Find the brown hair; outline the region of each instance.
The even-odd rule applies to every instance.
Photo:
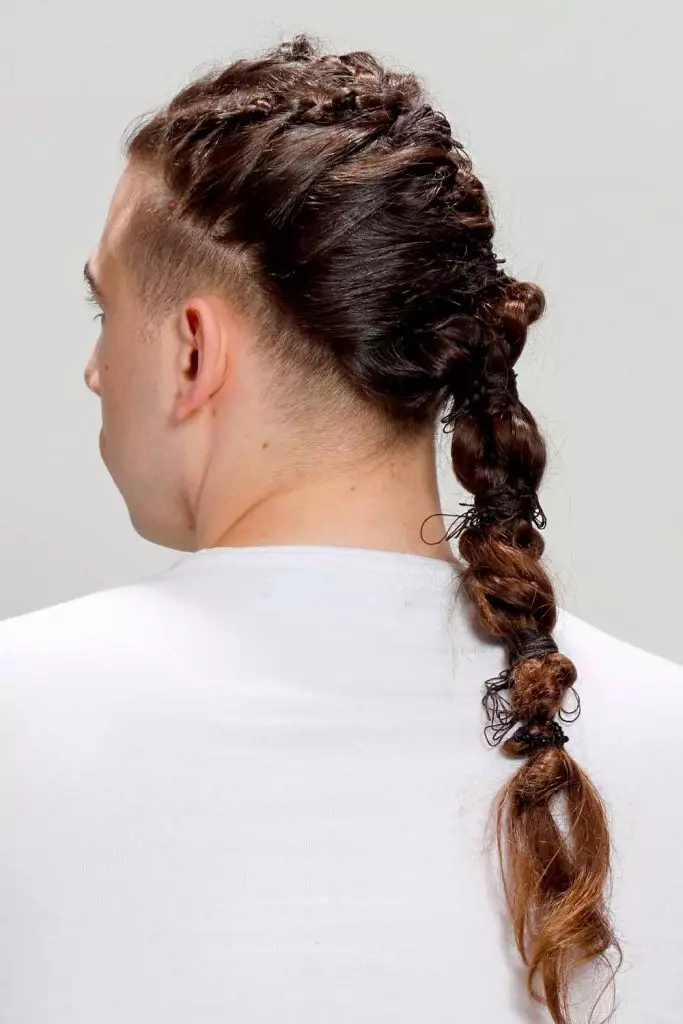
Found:
[[[199,283],[223,288],[252,315],[271,357],[286,367],[377,412],[398,440],[432,425],[448,400],[464,408],[452,429],[452,462],[456,477],[482,507],[495,492],[538,491],[546,465],[546,448],[534,418],[517,397],[498,392],[467,408],[467,398],[483,372],[510,374],[525,345],[528,327],[545,311],[544,294],[536,284],[519,281],[503,272],[492,248],[494,225],[488,197],[445,116],[427,103],[423,85],[413,74],[387,70],[367,51],[329,56],[305,35],[258,56],[206,72],[127,134],[125,154],[159,180],[133,217],[120,245],[144,300],[154,312],[170,307]],[[604,905],[610,870],[610,845],[605,808],[592,783],[562,745],[533,748],[508,737],[502,750],[524,760],[503,789],[497,804],[498,848],[516,944],[528,970],[529,994],[547,1003],[554,1022],[568,1022],[569,985],[577,967],[620,949]],[[552,583],[540,563],[545,541],[521,508],[504,522],[475,522],[461,533],[458,550],[467,564],[461,578],[483,629],[512,648],[522,635],[552,633],[558,615]],[[551,723],[578,673],[567,655],[552,652],[520,661],[513,670],[509,701],[519,722]],[[553,812],[558,800],[565,813],[562,828]]]

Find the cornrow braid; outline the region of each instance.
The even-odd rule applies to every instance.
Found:
[[[453,473],[474,500],[453,533],[466,566],[461,579],[482,628],[506,646],[511,661],[504,675],[484,684],[483,704],[489,716],[487,739],[521,762],[497,800],[498,851],[516,943],[528,970],[529,994],[545,1001],[555,1023],[567,1024],[568,996],[575,966],[619,949],[603,902],[611,855],[605,808],[592,784],[566,748],[564,700],[577,679],[576,667],[552,640],[558,612],[552,584],[541,563],[546,518],[537,499],[546,463],[546,447],[532,414],[519,398],[515,370],[530,327],[545,311],[543,290],[506,274],[493,248],[494,222],[487,193],[445,115],[434,108],[417,76],[385,68],[370,53],[327,54],[302,34],[253,59],[241,58],[186,85],[165,107],[134,127],[126,139],[126,156],[151,173],[149,195],[134,213],[118,245],[146,306],[157,316],[198,286],[222,289],[251,316],[258,342],[281,373],[275,401],[292,394],[296,408],[322,392],[371,413],[394,442],[433,430],[440,415],[450,437]],[[557,796],[564,799],[567,827],[561,830],[553,812]]]

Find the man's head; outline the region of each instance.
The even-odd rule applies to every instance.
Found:
[[[212,242],[176,218],[176,201],[169,199],[156,170],[133,157],[123,171],[113,194],[101,238],[83,270],[90,294],[101,311],[100,335],[85,368],[86,385],[101,399],[100,452],[126,503],[136,531],[150,541],[179,550],[193,550],[213,534],[212,523],[200,520],[208,514],[214,496],[228,509],[223,487],[236,491],[255,486],[257,475],[269,475],[272,487],[284,482],[286,472],[314,466],[317,458],[358,458],[361,452],[359,428],[369,413],[355,407],[354,423],[340,439],[333,419],[349,400],[335,380],[303,378],[301,365],[261,342],[278,334],[284,346],[286,329],[270,310],[243,255],[209,251]],[[364,444],[368,455],[379,452],[386,440],[380,424],[374,423],[375,446]]]

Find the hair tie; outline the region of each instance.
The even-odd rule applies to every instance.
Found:
[[[509,699],[501,691],[511,689],[513,685],[513,669],[523,660],[534,657],[541,657],[560,652],[553,637],[548,634],[540,634],[535,630],[525,630],[509,640],[509,647],[513,656],[512,663],[497,676],[485,681],[485,693],[482,699],[482,703],[490,723],[484,728],[484,736],[490,746],[497,746],[520,719],[513,709]],[[532,749],[547,745],[547,742],[535,741],[536,732],[527,732],[529,724],[539,724],[537,720],[531,720],[511,737],[518,742],[524,742]],[[570,711],[559,710],[558,717],[564,723],[573,722],[578,718],[581,709],[579,696],[574,687],[570,687],[575,699],[575,707]],[[546,723],[553,728],[552,739],[553,745],[559,743],[560,734],[565,736],[558,723]],[[567,737],[561,742],[567,742]]]
[[[531,751],[535,751],[544,747],[551,746],[561,747],[570,739],[564,732],[558,722],[554,721],[547,722],[536,722],[530,724],[537,724],[550,729],[550,733],[535,731],[529,728],[529,724],[523,726],[515,732],[511,738],[515,742],[522,743]]]
[[[559,649],[552,635],[540,633],[536,630],[525,630],[510,638],[509,645],[515,659],[511,662],[510,669],[522,660],[532,657],[541,657],[554,653],[559,653]]]
[[[547,518],[541,506],[537,493],[529,488],[521,487],[514,489],[507,486],[495,491],[491,492],[483,499],[487,504],[481,504],[475,499],[472,503],[460,502],[460,507],[466,507],[467,511],[461,514],[440,512],[430,515],[423,521],[422,528],[428,519],[439,515],[444,518],[453,517],[453,522],[443,537],[438,541],[426,541],[421,531],[421,538],[425,543],[434,544],[457,538],[467,529],[482,529],[491,525],[504,523],[517,518],[524,518],[536,525],[538,529],[544,529],[547,524]]]

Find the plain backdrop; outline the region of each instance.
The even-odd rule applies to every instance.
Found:
[[[85,388],[82,371],[98,332],[83,298],[82,268],[98,237],[122,163],[121,133],[136,116],[159,105],[207,65],[250,54],[301,31],[312,32],[335,52],[368,48],[384,61],[418,72],[473,158],[475,170],[490,192],[498,227],[496,248],[513,275],[540,283],[549,308],[530,336],[519,366],[519,391],[547,438],[550,458],[540,500],[548,517],[546,559],[561,605],[609,633],[683,663],[681,500],[681,199],[682,135],[681,7],[671,1],[584,0],[580,2],[424,0],[418,5],[353,0],[325,5],[305,0],[235,4],[205,0],[117,0],[116,4],[65,0],[4,0],[0,14],[0,173],[2,332],[0,618],[145,577],[170,565],[179,553],[146,542],[132,530],[126,507],[99,457],[100,401]],[[456,486],[444,451],[439,470],[444,509],[456,513],[469,497]]]

